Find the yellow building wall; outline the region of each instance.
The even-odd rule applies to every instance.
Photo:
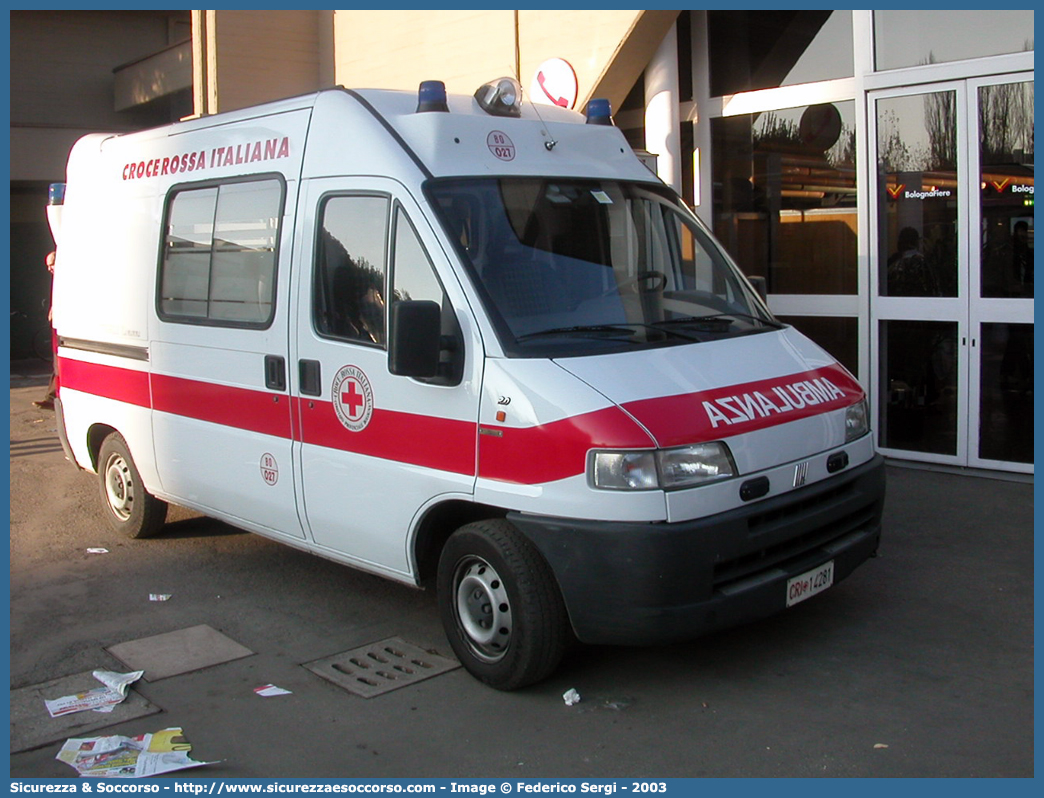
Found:
[[[678,11],[594,10],[565,10],[561,11],[523,10],[519,12],[519,38],[521,58],[520,83],[527,89],[539,65],[548,58],[560,57],[571,63],[577,75],[579,88],[576,109],[582,111],[588,100],[597,97],[609,99],[614,110],[620,106],[678,16]]]
[[[515,49],[514,12],[510,10],[410,10],[371,11],[339,10],[334,16],[335,83],[352,88],[386,88],[416,90],[422,80],[442,80],[450,93],[472,93],[487,80],[515,74]]]
[[[321,55],[322,27],[329,15],[315,10],[210,10],[193,12],[194,74],[197,113],[212,113],[233,110],[320,89],[322,73]]]
[[[593,97],[606,97],[618,109],[677,17],[678,11],[600,10],[348,10],[326,11],[209,10],[193,12],[194,75],[197,113],[213,113],[240,108],[337,84],[354,88],[390,88],[414,91],[423,80],[442,80],[450,92],[470,94],[487,81],[504,76],[516,76],[526,91],[540,63],[553,57],[569,60],[578,76],[578,111]]]
[[[472,93],[482,84],[497,77],[515,76],[526,90],[540,62],[556,56],[570,62],[578,75],[578,110],[593,96],[607,97],[618,107],[678,15],[678,11],[547,11],[485,10],[452,11],[436,10],[389,11],[335,11],[334,22],[334,72],[336,84],[359,88],[389,88],[415,90],[422,80],[442,80],[451,93]]]

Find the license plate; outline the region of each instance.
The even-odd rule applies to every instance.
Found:
[[[790,607],[815,595],[827,589],[833,584],[834,566],[833,560],[788,580],[786,590],[786,606]]]

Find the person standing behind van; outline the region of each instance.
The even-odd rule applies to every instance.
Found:
[[[34,401],[33,404],[40,409],[54,410],[54,402],[57,395],[58,380],[57,371],[57,335],[52,325],[51,331],[52,345],[52,370],[46,393],[42,399]],[[53,279],[56,253],[52,251],[45,257],[45,264]],[[52,322],[52,309],[49,303],[48,314],[48,321]]]

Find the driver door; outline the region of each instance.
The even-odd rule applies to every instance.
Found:
[[[411,582],[417,568],[411,557],[411,533],[425,509],[444,499],[471,497],[475,482],[479,359],[469,319],[452,308],[466,307],[454,282],[442,280],[440,274],[452,276],[442,248],[416,203],[394,181],[378,178],[304,180],[298,239],[301,252],[292,357],[298,377],[294,390],[298,411],[297,450],[302,516],[315,543],[367,569]],[[388,367],[389,307],[400,299],[433,299],[459,322],[465,370],[454,379],[423,380],[391,374]]]

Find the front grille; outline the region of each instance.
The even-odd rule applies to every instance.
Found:
[[[806,515],[826,506],[843,500],[855,490],[854,482],[849,481],[822,492],[817,493],[760,514],[753,514],[748,521],[748,528],[752,536],[760,534],[767,529],[787,521],[796,516]]]
[[[717,563],[713,572],[713,586],[717,590],[728,584],[777,567],[784,567],[790,562],[856,531],[868,527],[874,523],[877,512],[875,503],[870,503],[839,518],[833,516],[830,520],[802,529],[792,537]],[[798,523],[801,517],[813,520],[817,511],[843,500],[853,489],[851,484],[846,484],[750,518],[749,523],[750,539],[754,540],[771,529],[790,523]]]

